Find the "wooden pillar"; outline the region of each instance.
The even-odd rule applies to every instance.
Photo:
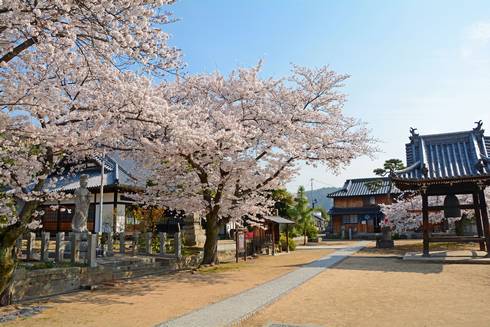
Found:
[[[429,254],[429,222],[428,201],[428,197],[427,192],[422,191],[422,200],[423,222],[423,256],[428,258]]]
[[[479,193],[479,198],[481,213],[481,218],[483,221],[483,232],[485,239],[487,250],[487,256],[490,256],[490,230],[488,214],[487,205],[485,200],[485,196],[484,191],[482,188]]]
[[[118,197],[118,192],[117,187],[114,191],[113,206],[113,231],[115,235],[117,232],[117,217],[118,211],[117,213]]]
[[[286,252],[289,253],[289,224],[286,224],[286,248],[287,248]]]
[[[236,251],[236,257],[235,255],[236,263],[240,262],[239,261],[239,252],[238,235],[238,229],[235,228],[235,233],[234,237],[235,235]]]
[[[60,212],[60,207],[61,205],[59,200],[58,203],[58,204],[56,217],[57,221],[56,225],[57,233],[61,231],[60,229],[61,229]]]
[[[273,223],[270,225],[272,226],[271,231],[272,229],[272,254],[274,257],[275,253],[275,224]]]
[[[478,237],[483,237],[483,228],[481,215],[479,201],[479,197],[478,193],[473,193],[473,203],[475,214],[475,221],[477,229]],[[485,251],[485,242],[483,241],[479,241],[480,249],[481,251]]]

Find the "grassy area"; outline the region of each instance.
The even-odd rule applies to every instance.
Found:
[[[236,263],[234,262],[232,263],[221,263],[218,265],[201,267],[197,270],[201,273],[206,274],[214,273],[218,273],[237,270],[248,266],[243,262]]]

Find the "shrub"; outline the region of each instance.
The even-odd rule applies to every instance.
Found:
[[[285,234],[281,234],[280,237],[280,241],[279,239],[281,249],[282,251],[286,251],[287,249],[287,245],[289,245],[289,249],[290,251],[294,251],[296,248],[296,244],[292,238],[290,236],[289,240],[289,244],[287,244],[286,240],[286,236]]]

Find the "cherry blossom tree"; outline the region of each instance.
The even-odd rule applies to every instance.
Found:
[[[401,198],[391,204],[380,204],[381,210],[386,217],[380,222],[380,227],[388,227],[392,230],[398,232],[412,231],[421,227],[423,223],[422,214],[422,197],[417,195],[413,196],[409,196],[405,198]],[[432,224],[437,224],[441,222],[444,217],[443,211],[431,211],[429,214],[429,222]],[[443,206],[444,197],[430,196],[428,199],[429,206]],[[459,202],[462,204],[471,204],[472,200],[471,196],[465,195],[458,195]],[[490,191],[486,190],[485,193],[487,203],[490,203]],[[461,217],[454,218],[448,218],[449,221],[455,221],[461,219]],[[461,210],[468,214],[472,214],[474,210]]]
[[[359,156],[372,154],[375,150],[373,141],[362,122],[341,114],[346,97],[339,91],[347,76],[338,74],[325,67],[315,69],[293,67],[291,76],[284,79],[260,78],[260,64],[252,68],[235,70],[227,78],[219,73],[190,76],[162,86],[160,95],[167,100],[167,105],[160,110],[160,119],[144,125],[137,139],[142,142],[148,153],[141,158],[153,174],[145,195],[142,200],[150,204],[162,204],[189,212],[201,212],[207,221],[203,264],[213,264],[217,262],[217,243],[219,227],[232,220],[240,224],[243,216],[255,216],[259,214],[268,214],[272,204],[267,196],[267,191],[281,187],[298,172],[297,163],[303,161],[313,165],[324,164],[327,168],[337,171]]]
[[[172,22],[172,17],[164,9],[174,1],[155,0],[135,1],[117,0],[56,0],[10,0],[0,2],[0,250],[0,293],[4,290],[10,281],[15,265],[12,255],[14,242],[26,229],[36,215],[36,208],[40,202],[60,195],[47,191],[46,179],[58,173],[67,164],[94,154],[103,145],[111,147],[117,140],[118,130],[126,126],[126,121],[138,120],[138,111],[159,99],[152,97],[155,88],[149,79],[153,76],[160,76],[179,66],[179,50],[167,46],[168,36],[162,29],[165,24]],[[130,111],[133,116],[123,114]]]

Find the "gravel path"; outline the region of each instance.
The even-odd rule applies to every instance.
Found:
[[[320,259],[315,261],[276,279],[219,302],[207,306],[180,317],[157,325],[157,327],[207,327],[228,326],[238,322],[273,302],[283,295],[314,277],[326,269],[334,265],[358,251],[365,246],[366,242],[360,242],[352,246],[348,246]]]

